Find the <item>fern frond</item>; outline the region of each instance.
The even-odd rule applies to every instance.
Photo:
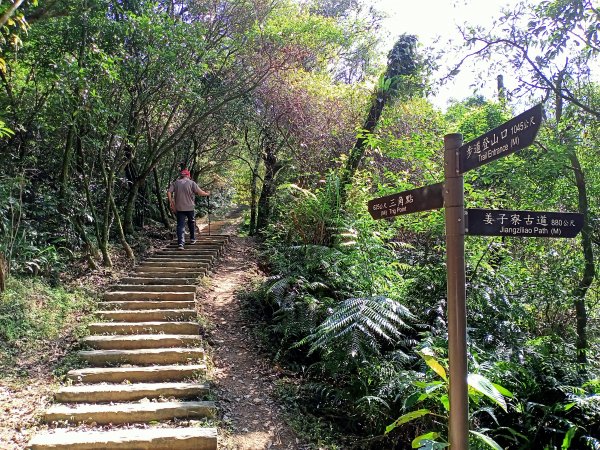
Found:
[[[310,344],[309,354],[319,350],[327,350],[331,347],[340,346],[349,350],[350,355],[354,356],[378,353],[381,340],[396,344],[404,338],[402,331],[412,328],[405,322],[414,318],[408,309],[394,300],[381,296],[362,298],[350,298],[339,304],[330,316],[321,323],[312,334],[301,340],[296,346]]]

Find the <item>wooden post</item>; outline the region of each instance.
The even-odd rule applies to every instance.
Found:
[[[447,261],[447,292],[449,365],[450,369],[449,386],[450,415],[449,422],[449,441],[451,450],[468,450],[468,400],[466,326],[466,285],[464,251],[465,220],[464,215],[464,191],[463,178],[458,169],[458,150],[462,143],[462,134],[449,134],[444,137],[444,154],[445,176],[444,195]]]

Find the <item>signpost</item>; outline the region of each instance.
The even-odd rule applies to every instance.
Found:
[[[459,174],[481,166],[502,157],[506,156],[524,148],[532,144],[541,124],[542,118],[542,108],[540,103],[534,107],[487,133],[461,146],[459,150]]]
[[[416,212],[443,208],[443,194],[442,196],[443,183],[438,183],[432,185],[410,190],[371,200],[368,203],[368,209],[373,219],[378,219],[392,217],[399,215],[408,214]]]
[[[374,219],[379,219],[445,207],[447,270],[448,324],[448,343],[450,376],[449,387],[450,414],[449,421],[449,441],[451,450],[468,450],[468,404],[466,318],[466,291],[464,249],[464,234],[486,236],[515,236],[569,238],[575,237],[583,227],[583,214],[526,211],[475,209],[464,209],[464,194],[463,173],[513,153],[532,144],[540,127],[542,118],[542,106],[538,105],[463,146],[461,134],[449,134],[444,137],[444,164],[445,182],[403,192],[368,201],[369,212]]]
[[[484,236],[514,236],[537,237],[572,238],[576,236],[583,227],[584,214],[574,213],[540,212],[528,211],[474,209],[466,209],[466,234]]]

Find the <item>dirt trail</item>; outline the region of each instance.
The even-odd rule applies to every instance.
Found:
[[[258,273],[254,256],[255,250],[251,240],[246,238],[232,237],[232,241],[211,279],[211,285],[206,291],[200,301],[201,313],[213,324],[209,334],[209,339],[213,346],[213,377],[216,387],[215,395],[218,400],[217,406],[224,425],[220,430],[219,448],[224,450],[303,449],[310,448],[301,443],[283,422],[280,408],[273,399],[274,383],[277,377],[268,360],[259,354],[250,335],[250,329],[243,319],[240,305],[235,296],[235,292],[245,288]]]

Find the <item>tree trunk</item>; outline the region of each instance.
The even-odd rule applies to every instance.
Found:
[[[126,201],[124,212],[124,230],[127,235],[134,235],[134,215],[138,191],[141,183],[139,179],[134,181],[129,190],[128,195]]]
[[[254,166],[252,170],[252,176],[250,190],[250,215],[249,234],[254,235],[257,230],[257,198],[258,184],[260,161],[260,155],[257,155]]]
[[[93,258],[97,252],[95,247],[88,237],[82,220],[79,215],[75,215],[71,221],[76,231],[84,243],[85,252],[86,258],[90,266],[93,270],[97,270],[97,265]]]
[[[112,194],[112,192],[109,196],[111,206],[114,216],[118,234],[121,243],[127,255],[127,257],[135,263],[135,255],[128,243],[123,229],[122,224],[118,210]]]
[[[340,206],[344,206],[347,196],[347,188],[358,168],[367,148],[369,134],[372,134],[375,129],[386,104],[398,96],[400,77],[407,75],[416,75],[418,71],[418,66],[416,62],[416,46],[417,40],[415,36],[407,35],[401,35],[388,55],[386,71],[382,78],[383,84],[377,87],[372,97],[372,103],[367,118],[362,127],[362,135],[358,137],[350,153],[340,178]]]
[[[106,187],[106,194],[104,208],[104,217],[101,236],[99,243],[100,250],[103,257],[103,265],[110,268],[112,267],[112,263],[108,249],[108,244],[110,236],[111,212],[111,203],[113,182],[112,177],[108,176],[104,163],[102,153],[99,158],[103,177]]]
[[[577,360],[581,374],[585,376],[587,363],[587,314],[585,302],[585,297],[594,279],[595,267],[592,244],[592,227],[589,216],[589,207],[585,177],[577,155],[574,140],[567,135],[561,135],[558,139],[568,146],[569,158],[574,175],[578,194],[578,212],[583,214],[584,220],[581,236],[584,261],[584,270],[578,285],[573,291],[576,320],[576,331],[577,335],[576,344]],[[555,116],[557,128],[562,119],[563,109],[563,98],[557,94]],[[560,72],[557,78],[557,85],[560,90],[564,79],[564,73]]]
[[[592,227],[589,216],[589,209],[585,179],[583,171],[574,149],[569,156],[575,176],[576,184],[578,191],[578,210],[584,217],[584,223],[581,234],[581,238],[584,261],[584,268],[582,276],[578,284],[573,293],[575,298],[574,303],[576,315],[576,323],[577,339],[576,343],[577,357],[577,361],[580,366],[581,371],[585,373],[587,362],[587,314],[585,302],[586,294],[594,279],[595,271],[595,267],[592,243]]]
[[[7,263],[4,255],[1,251],[0,254],[0,293],[4,292],[6,288],[6,280],[8,276]]]
[[[256,232],[259,232],[267,226],[271,212],[271,203],[270,201],[274,194],[276,189],[276,184],[275,179],[277,174],[281,167],[277,160],[275,153],[272,149],[268,149],[264,154],[263,159],[265,167],[265,173],[260,197],[258,203],[258,209],[256,221]]]

